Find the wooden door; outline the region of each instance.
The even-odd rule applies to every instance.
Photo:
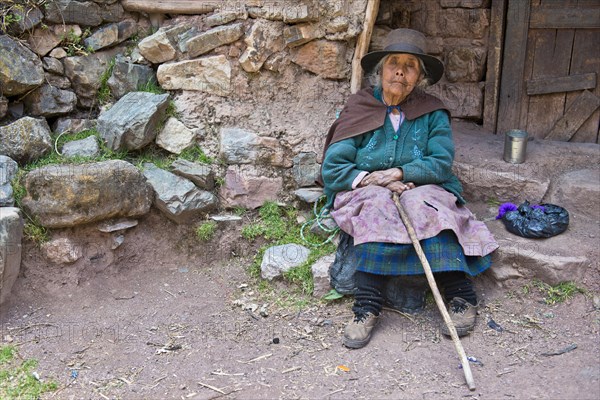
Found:
[[[600,87],[598,83],[600,71],[600,0],[509,0],[508,5],[497,121],[497,133],[502,134],[511,129],[524,129],[535,138],[556,140],[599,143]]]

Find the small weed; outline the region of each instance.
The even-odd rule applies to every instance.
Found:
[[[211,164],[215,161],[211,157],[207,156],[199,146],[195,145],[186,149],[179,154],[179,158],[181,158],[193,162],[198,162],[204,164]]]
[[[216,231],[217,225],[218,224],[214,221],[208,221],[201,224],[201,225],[196,228],[196,237],[201,241],[207,241],[211,239],[214,235]]]
[[[138,91],[149,92],[149,93],[158,94],[164,94],[165,90],[161,87],[158,84],[155,80],[149,80],[149,81],[142,85],[138,86]]]
[[[225,183],[225,178],[223,177],[218,176],[216,177],[215,178],[215,183],[216,187],[220,187],[224,185]]]
[[[496,198],[488,198],[486,202],[486,204],[490,207],[494,208],[498,208],[502,202]]]
[[[91,35],[91,30],[88,28],[79,35],[72,29],[71,29],[65,34],[61,37],[60,45],[66,48],[67,56],[86,56],[93,52],[93,49],[89,47],[85,47],[84,43],[84,39]]]
[[[40,224],[37,218],[32,218],[26,214],[27,221],[25,222],[23,232],[24,236],[29,240],[39,245],[40,245],[49,241],[49,234],[48,229]]]
[[[35,399],[40,398],[42,393],[56,391],[58,387],[57,383],[53,381],[43,382],[33,375],[37,366],[37,361],[32,359],[22,360],[18,355],[17,349],[12,346],[2,346],[0,349],[0,398],[7,399]]]
[[[545,283],[540,281],[534,281],[533,285],[543,294],[545,303],[551,305],[558,303],[561,303],[571,298],[578,293],[587,294],[586,290],[577,286],[575,282],[570,281],[562,282],[554,286]]]
[[[165,113],[167,118],[179,118],[180,116],[177,110],[177,108],[175,103],[173,100],[169,100],[169,102]]]
[[[237,216],[243,216],[247,211],[247,209],[243,207],[239,206],[235,206],[233,209],[233,214]]]
[[[113,57],[109,62],[107,69],[103,72],[100,78],[100,86],[97,93],[98,102],[101,105],[107,104],[112,98],[112,94],[109,86],[108,85],[108,81],[112,74],[115,64],[115,58]]]
[[[153,163],[157,167],[165,170],[169,170],[171,165],[176,158],[176,155],[171,154],[160,148],[156,146],[146,146],[140,153],[135,154],[135,158],[128,161],[134,162],[138,168],[142,171],[144,163]]]

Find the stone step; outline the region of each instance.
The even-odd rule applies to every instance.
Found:
[[[600,273],[598,237],[600,237],[600,222],[579,214],[571,214],[568,230],[554,237],[543,239],[537,239],[525,238],[508,232],[502,221],[494,218],[498,209],[481,202],[468,203],[469,209],[476,215],[479,220],[483,220],[493,234],[500,246],[493,254],[493,265],[487,273],[494,280],[501,283],[511,284],[510,280],[519,279],[531,280],[536,279],[552,285],[567,281],[574,281],[590,288],[596,286],[600,282],[594,282],[594,277]]]

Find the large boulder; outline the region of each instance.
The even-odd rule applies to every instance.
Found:
[[[53,117],[67,114],[71,112],[75,109],[77,101],[77,97],[72,91],[66,90],[62,90],[56,87],[49,85],[44,85],[29,93],[23,100],[26,110],[29,114],[34,116]]]
[[[41,61],[33,52],[23,45],[6,35],[0,35],[0,86],[3,95],[9,97],[25,93],[41,85],[44,80],[44,72]]]
[[[139,42],[138,47],[140,54],[147,60],[154,64],[158,64],[175,59],[177,54],[176,45],[179,35],[187,31],[190,28],[184,24],[180,24],[169,28],[160,28],[158,31]]]
[[[218,203],[217,197],[210,192],[198,189],[191,181],[159,168],[151,163],[145,163],[143,172],[155,192],[155,205],[170,219],[178,223],[190,223],[197,217],[206,212],[215,209]]]
[[[231,91],[231,66],[226,57],[222,55],[209,57],[166,64],[162,64],[158,67],[157,74],[157,78],[160,85],[163,89],[170,90],[192,90],[201,91],[222,96],[228,95]]]
[[[144,215],[149,211],[152,201],[152,192],[145,179],[138,169],[130,163],[120,160],[112,160],[103,162],[78,165],[50,165],[32,171],[27,175],[25,185],[28,194],[23,200],[23,205],[30,215],[37,217],[43,226],[51,228],[64,228],[117,217],[134,217]]]
[[[145,92],[130,92],[123,97],[107,111],[102,113],[97,120],[97,128],[102,138],[111,150],[136,150],[140,149],[153,141],[157,134],[157,126],[163,121],[168,104],[169,94],[156,94]]]
[[[310,251],[308,248],[297,244],[286,244],[268,248],[265,252],[261,264],[261,275],[263,279],[273,280],[288,271],[303,264],[307,261]]]
[[[23,221],[18,208],[8,207],[0,208],[0,305],[6,301],[10,295],[12,287],[18,276],[21,262],[21,253],[22,251],[21,244],[23,233]]]
[[[8,125],[0,127],[0,154],[8,156],[20,163],[26,163],[37,159],[49,152],[52,148],[52,143],[50,133],[50,129],[45,119],[38,119],[30,117],[24,117]]]

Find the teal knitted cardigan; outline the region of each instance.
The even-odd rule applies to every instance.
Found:
[[[342,191],[351,190],[354,179],[363,171],[369,172],[397,167],[402,168],[405,182],[413,182],[417,185],[436,184],[455,195],[459,204],[467,203],[462,196],[462,185],[452,171],[452,166],[454,155],[454,146],[449,117],[445,110],[437,110],[411,120],[404,120],[397,133],[394,129],[389,117],[386,116],[384,125],[372,131],[333,143],[328,147],[323,161],[321,174],[324,184],[324,192],[327,198],[326,208],[332,208],[336,193]],[[381,102],[381,90],[376,89],[373,95]]]

